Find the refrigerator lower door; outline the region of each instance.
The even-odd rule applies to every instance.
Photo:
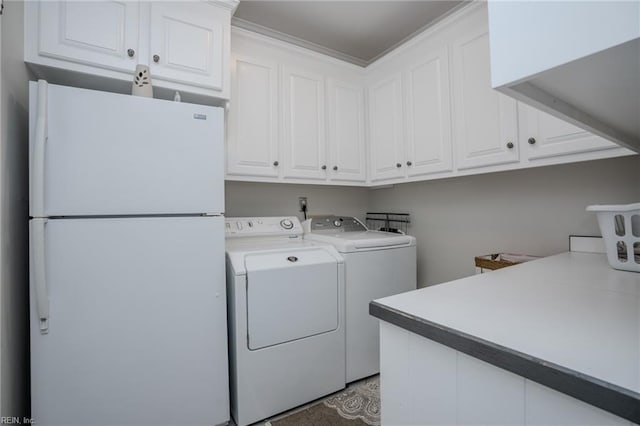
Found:
[[[224,213],[224,110],[220,108],[132,96],[32,82],[30,86],[30,216],[35,217],[71,216]]]
[[[37,283],[31,283],[31,318],[32,416],[39,425],[91,426],[98,425],[215,425],[229,421],[228,373],[224,249],[224,217],[157,217],[153,218],[50,219],[44,225],[44,260],[49,313],[47,334],[42,333],[36,307]]]

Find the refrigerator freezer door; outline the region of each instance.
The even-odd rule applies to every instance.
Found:
[[[224,148],[223,131],[224,113],[221,108],[166,101],[46,84],[46,102],[36,82],[30,84],[30,151],[31,206],[43,206],[40,212],[31,209],[30,215],[35,217],[101,215],[126,215],[224,213]],[[39,192],[32,190],[39,188],[42,183],[44,190]],[[45,198],[34,201],[34,196]],[[43,152],[39,147],[44,144]]]
[[[35,292],[31,291],[31,319],[32,415],[41,425],[217,425],[229,420],[226,306],[224,260],[224,219],[220,217],[161,217],[155,218],[49,219],[44,226],[45,268],[50,313],[48,334],[41,333],[37,314]]]

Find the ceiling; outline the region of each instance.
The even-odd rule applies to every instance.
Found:
[[[460,0],[384,1],[271,1],[267,0],[255,1],[241,0],[232,21],[233,25],[283,40],[345,60],[361,66],[366,66],[414,35],[431,25],[461,6],[465,2]]]

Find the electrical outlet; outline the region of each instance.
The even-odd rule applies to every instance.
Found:
[[[308,204],[307,197],[299,197],[299,211],[301,212],[305,211],[305,208],[308,212]]]

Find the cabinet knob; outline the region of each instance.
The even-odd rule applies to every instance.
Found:
[[[536,143],[536,139],[534,137],[530,137],[528,140],[528,142],[531,146],[532,145]]]
[[[155,63],[159,63],[160,58],[159,55],[155,54],[157,55],[153,55],[153,60]]]
[[[335,171],[339,170],[338,169],[338,166],[334,166],[333,169]]]
[[[277,167],[279,164],[279,162],[278,161],[274,161],[273,163],[274,164],[272,165]]]
[[[133,58],[135,55],[135,50],[133,49],[128,49],[127,52],[128,57]]]
[[[402,164],[401,163],[397,163],[396,166],[398,168],[402,167]]]
[[[506,145],[508,149],[513,149],[514,145],[512,142],[508,142]]]
[[[322,165],[321,168],[322,170],[326,170],[327,168],[327,166],[326,165]]]
[[[406,162],[407,166],[411,166],[412,164],[412,162],[410,161],[408,161]]]

